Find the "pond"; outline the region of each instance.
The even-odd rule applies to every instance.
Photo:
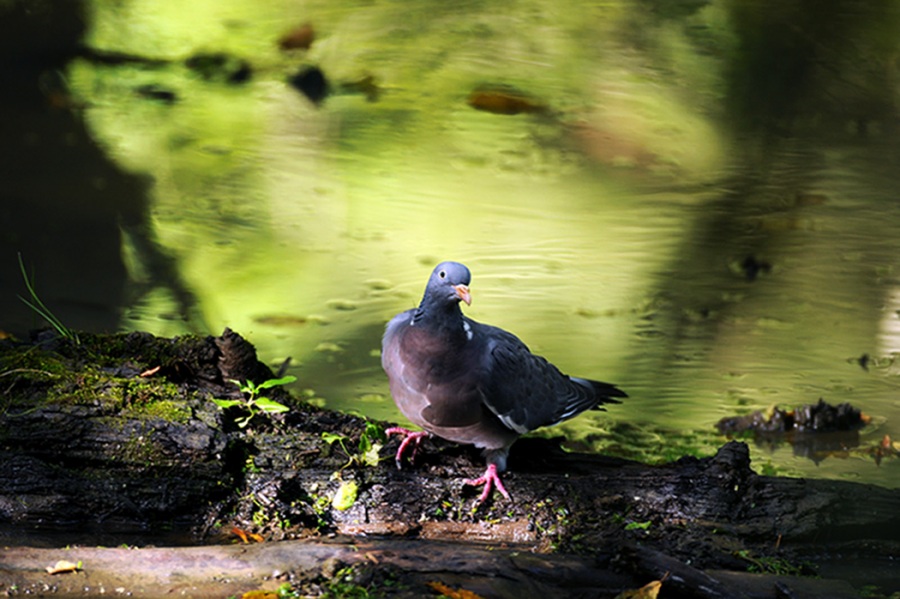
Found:
[[[822,447],[750,441],[756,471],[900,486],[900,459],[874,460],[872,452],[885,437],[900,438],[900,252],[900,218],[897,126],[896,11],[845,4],[836,16],[770,13],[767,4],[583,2],[437,2],[196,2],[168,11],[149,1],[85,4],[83,36],[87,50],[38,75],[40,93],[7,103],[16,124],[5,153],[11,169],[4,207],[3,328],[17,332],[39,323],[14,297],[25,292],[15,257],[21,251],[43,302],[73,327],[150,331],[162,335],[238,331],[258,348],[262,360],[299,378],[294,391],[321,405],[397,422],[379,357],[381,332],[389,317],[417,304],[433,264],[452,258],[473,270],[471,318],[511,331],[567,373],[617,383],[630,397],[606,412],[590,413],[540,434],[567,436],[570,446],[659,462],[687,454],[710,455],[726,440],[714,427],[723,416],[805,404],[850,402],[872,419],[861,431]],[[307,41],[285,50],[278,40],[307,24]]]

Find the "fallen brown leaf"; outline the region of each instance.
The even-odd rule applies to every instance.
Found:
[[[662,580],[655,580],[637,589],[623,591],[614,599],[657,599],[663,581],[666,577],[664,576]]]
[[[481,596],[473,592],[463,589],[454,589],[440,582],[433,581],[427,583],[432,589],[441,594],[441,596],[451,599],[483,599]]]
[[[252,590],[242,594],[240,599],[279,599],[279,594],[271,591],[257,590]]]
[[[48,566],[45,568],[48,573],[52,575],[64,573],[79,572],[82,568],[82,562],[75,563],[65,560],[58,560],[54,566]]]

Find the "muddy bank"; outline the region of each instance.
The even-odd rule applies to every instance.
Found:
[[[686,458],[658,467],[613,458],[563,452],[553,440],[522,439],[512,451],[507,483],[513,502],[497,497],[476,509],[476,490],[462,486],[462,478],[479,474],[482,462],[476,452],[437,441],[426,441],[414,467],[397,471],[392,458],[397,441],[383,438],[383,424],[307,405],[273,385],[264,394],[289,411],[255,414],[243,428],[238,423],[250,414],[245,403],[224,410],[212,399],[248,400],[231,379],[261,382],[277,378],[241,337],[227,330],[222,336],[163,339],[140,333],[107,336],[79,335],[79,342],[46,334],[26,343],[0,341],[0,543],[9,546],[0,557],[0,590],[56,585],[56,595],[77,594],[78,583],[64,591],[71,580],[131,589],[135,596],[151,596],[173,580],[160,580],[179,570],[196,589],[227,579],[239,585],[225,594],[286,584],[299,593],[325,593],[338,578],[383,595],[431,596],[430,580],[498,597],[553,595],[611,596],[665,576],[661,596],[790,596],[852,596],[863,582],[888,592],[898,580],[885,573],[900,549],[900,492],[843,482],[764,477],[751,472],[746,445],[730,441],[709,459]],[[58,549],[13,548],[23,537],[47,547],[106,544],[208,545],[182,549],[82,550],[83,571],[52,575],[43,570]],[[253,563],[264,555],[290,556],[277,565],[237,566],[235,561],[194,569],[198,553]],[[812,595],[813,575],[829,580],[825,593],[819,581]],[[837,571],[835,564],[850,561],[854,568]]]

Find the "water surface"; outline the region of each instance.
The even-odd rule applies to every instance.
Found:
[[[195,3],[170,15],[145,1],[90,5],[85,41],[93,48],[159,59],[160,63],[71,61],[60,72],[78,130],[70,135],[100,154],[66,153],[75,171],[56,179],[59,201],[95,205],[92,194],[118,180],[108,173],[86,178],[92,164],[107,160],[134,193],[118,193],[123,292],[90,299],[94,312],[115,313],[115,328],[169,335],[235,329],[256,345],[263,360],[276,367],[289,357],[298,392],[318,403],[380,419],[398,420],[379,361],[380,333],[391,315],[416,305],[433,264],[450,259],[465,262],[473,272],[471,317],[512,331],[568,373],[617,383],[631,395],[626,402],[546,432],[568,436],[573,445],[659,461],[690,453],[709,456],[724,440],[713,426],[722,417],[780,405],[850,402],[872,417],[854,447],[835,446],[811,459],[786,444],[753,446],[753,466],[761,471],[899,485],[898,459],[876,463],[866,449],[900,434],[896,355],[900,344],[897,240],[900,236],[898,148],[890,129],[897,115],[884,112],[897,90],[840,63],[841,78],[808,67],[803,87],[771,90],[784,102],[750,108],[734,101],[736,70],[752,83],[746,55],[763,56],[752,31],[733,25],[725,3],[684,4],[684,13],[645,15],[636,3],[528,3],[509,13],[504,4],[409,2],[366,4],[233,2]],[[249,81],[229,82],[226,75],[203,76],[184,62],[199,52],[224,52],[253,66]],[[474,110],[469,95],[485,87],[527,97],[537,109],[514,116]],[[317,106],[285,80],[313,64],[331,80],[334,93]],[[70,322],[80,324],[84,293],[76,281],[44,296]],[[318,34],[310,49],[283,53],[276,44],[283,32],[308,20]],[[856,14],[863,32],[878,30],[880,20]],[[354,83],[376,80],[377,97],[367,97]],[[32,263],[38,274],[55,258],[34,253]],[[72,198],[71,180],[92,180]],[[864,82],[840,86],[851,75]],[[55,208],[41,213],[52,224]]]

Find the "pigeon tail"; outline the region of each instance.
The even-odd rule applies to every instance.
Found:
[[[621,404],[622,402],[614,398],[626,398],[629,396],[623,391],[612,384],[593,380],[570,376],[569,378],[573,381],[592,390],[595,395],[596,404],[593,409],[603,409],[601,406],[608,403],[613,404]]]

